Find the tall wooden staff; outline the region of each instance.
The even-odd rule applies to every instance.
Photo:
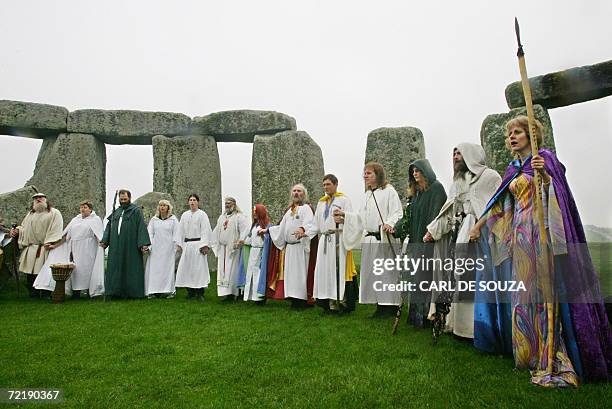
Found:
[[[549,271],[549,258],[547,245],[547,235],[544,223],[544,215],[543,208],[541,178],[538,171],[534,171],[534,182],[536,189],[535,203],[536,215],[538,223],[540,240],[540,257],[537,258],[536,271],[538,277],[544,277],[542,289],[543,289],[545,305],[547,312],[548,329],[547,350],[547,371],[552,372],[554,333],[553,307],[554,305],[552,286]],[[538,155],[538,145],[536,137],[537,132],[531,92],[526,66],[523,48],[520,38],[520,30],[517,18],[515,18],[515,29],[518,46],[517,56],[518,58],[521,80],[528,120],[529,134],[531,146],[532,157]]]

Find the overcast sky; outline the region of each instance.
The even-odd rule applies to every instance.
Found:
[[[462,141],[479,143],[480,128],[485,115],[508,111],[504,96],[505,85],[519,79],[513,18],[519,16],[529,76],[611,60],[612,1],[449,1],[445,2],[328,0],[186,1],[107,1],[101,2],[3,0],[0,6],[0,98],[61,105],[71,110],[90,108],[181,112],[193,117],[228,109],[258,109],[282,111],[296,118],[299,130],[307,131],[322,148],[326,171],[338,175],[341,189],[360,203],[362,187],[361,177],[367,134],[378,127],[413,126],[423,130],[427,155],[444,186],[448,187],[451,179],[451,149]],[[550,111],[559,158],[568,168],[567,175],[584,223],[612,227],[612,190],[609,180],[609,154],[612,149],[612,97]],[[130,187],[136,197],[152,190],[152,150],[150,146],[107,146],[107,197],[118,187]],[[3,169],[0,193],[20,188],[31,177],[41,141],[0,135]],[[224,193],[236,196],[243,209],[250,200],[250,144],[219,144]]]

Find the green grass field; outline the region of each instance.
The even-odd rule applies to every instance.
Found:
[[[480,353],[468,343],[446,335],[435,348],[431,346],[430,332],[409,327],[403,322],[396,336],[390,336],[391,321],[368,319],[373,307],[360,305],[354,314],[347,316],[321,316],[319,310],[291,311],[285,302],[271,302],[264,306],[243,303],[225,304],[218,301],[212,285],[203,304],[185,300],[185,292],[179,291],[177,298],[133,301],[67,301],[59,306],[38,299],[17,298],[13,288],[5,288],[0,294],[2,328],[0,335],[0,388],[63,388],[64,402],[52,407],[133,408],[255,407],[298,408],[328,407],[339,408],[441,408],[445,407],[538,408],[607,408],[612,398],[612,384],[586,384],[577,389],[549,390],[530,385],[528,372],[513,371],[513,359]],[[50,404],[23,405],[46,407]]]

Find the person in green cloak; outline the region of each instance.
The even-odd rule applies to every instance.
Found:
[[[447,195],[443,186],[437,179],[428,159],[419,159],[409,164],[409,191],[413,193],[403,217],[395,226],[395,237],[408,237],[408,244],[412,258],[432,259],[433,254],[433,245],[424,243],[423,239],[427,231],[427,227],[436,217],[447,199]],[[417,285],[417,291],[411,293],[411,302],[408,315],[408,322],[418,328],[429,327],[427,317],[429,310],[431,293],[418,291],[418,285],[422,281],[432,281],[432,270],[427,268],[420,268],[415,274],[415,281]]]
[[[123,189],[118,191],[120,206],[109,217],[100,246],[104,248],[109,248],[107,263],[107,270],[105,278],[105,294],[115,298],[144,298],[144,268],[142,253],[146,252],[151,243],[141,209],[137,206],[131,203],[131,193],[127,190]]]

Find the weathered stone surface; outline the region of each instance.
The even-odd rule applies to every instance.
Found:
[[[245,110],[233,110],[214,113],[201,117],[195,117],[192,124],[194,133],[214,136],[217,142],[253,142],[255,135],[273,134],[287,130],[296,130],[296,122],[294,118],[282,113],[271,111]]]
[[[417,159],[425,157],[425,151],[424,138],[422,133],[418,128],[410,127],[400,127],[396,128],[379,128],[371,131],[368,135],[365,158],[365,162],[374,161],[380,163],[384,166],[387,178],[397,191],[404,204],[407,198],[408,176],[408,168],[410,163]]]
[[[485,151],[487,165],[499,172],[502,176],[510,161],[514,159],[509,149],[505,146],[506,132],[505,124],[510,120],[520,115],[526,115],[526,107],[514,109],[507,113],[495,114],[488,115],[483,122],[480,135],[482,145]],[[552,126],[548,111],[539,105],[534,105],[534,111],[536,118],[541,122],[544,129],[543,142],[543,147],[555,151]]]
[[[85,109],[69,112],[67,126],[68,132],[73,132],[93,134],[107,144],[127,144],[148,145],[152,144],[152,137],[156,135],[184,135],[189,134],[191,119],[185,114],[164,112],[151,112],[128,110],[109,110]]]
[[[45,138],[39,152],[33,176],[25,185],[35,185],[39,191],[45,193],[52,205],[62,212],[65,226],[79,211],[79,203],[84,200],[91,200],[95,211],[102,218],[105,214],[105,188],[106,152],[105,145],[92,135],[82,134],[62,134],[57,137],[49,137]]]
[[[31,196],[38,192],[35,186],[27,186],[17,190],[0,194],[0,223],[7,227],[21,223],[26,214],[30,209],[32,202]]]
[[[154,176],[154,192],[166,192],[174,198],[174,211],[179,217],[188,207],[188,196],[192,193],[196,193],[200,198],[200,207],[208,214],[212,227],[221,213],[222,202],[221,193],[221,174],[219,157],[216,142],[212,136],[197,135],[169,137],[158,135],[153,138]]]
[[[58,106],[20,101],[0,100],[0,134],[20,136],[36,138],[42,138],[46,136],[54,136],[66,131],[68,112],[66,108]]]
[[[173,213],[180,219],[180,214],[176,215],[176,209],[175,202],[171,195],[167,193],[159,192],[148,192],[135,200],[134,204],[140,207],[142,210],[145,222],[147,225],[149,221],[156,213],[158,204],[160,200],[168,200],[174,208]]]
[[[592,65],[573,68],[563,71],[551,73],[541,76],[534,77],[529,79],[533,102],[549,109],[601,98],[612,95],[612,60]],[[517,81],[507,86],[505,91],[506,99],[510,109],[525,106],[521,82]]]
[[[303,183],[308,190],[311,203],[316,206],[317,200],[323,195],[322,184],[322,179],[324,175],[324,165],[321,149],[305,131],[286,131],[270,136],[255,135],[252,156],[252,198],[253,204],[261,203],[266,205],[271,219],[274,223],[279,221],[282,216],[282,212],[290,202],[290,188],[297,183]]]

